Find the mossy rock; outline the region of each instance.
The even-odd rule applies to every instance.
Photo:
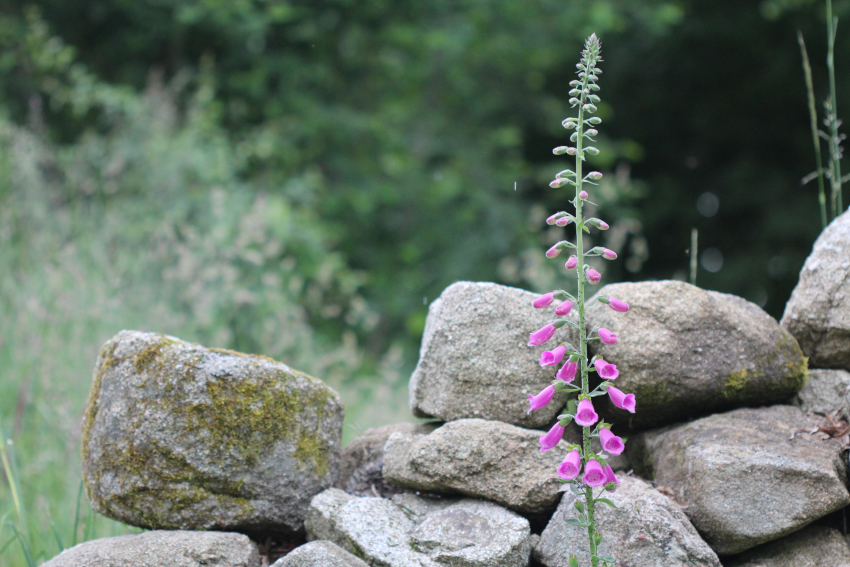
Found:
[[[737,296],[709,291],[678,281],[649,282],[613,284],[604,287],[598,295],[604,297],[616,297],[629,303],[631,309],[625,313],[616,312],[597,302],[587,310],[587,331],[598,325],[618,334],[619,342],[613,345],[590,342],[592,353],[617,366],[620,374],[613,384],[622,391],[635,394],[637,406],[635,415],[616,408],[606,398],[600,398],[599,409],[607,420],[617,425],[637,430],[651,428],[745,406],[753,407],[788,402],[804,386],[808,373],[807,361],[796,340],[771,317],[756,305]]]
[[[204,347],[164,335],[123,330],[103,346],[97,362],[83,427],[82,446],[83,474],[86,492],[95,511],[128,524],[154,529],[208,529],[243,532],[252,535],[293,535],[303,532],[303,522],[311,497],[334,484],[340,452],[343,409],[339,395],[320,381],[268,358]]]

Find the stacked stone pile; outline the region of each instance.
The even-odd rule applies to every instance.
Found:
[[[449,287],[430,307],[418,364],[409,384],[412,414],[436,421],[393,425],[370,431],[340,451],[342,408],[337,394],[317,380],[265,358],[203,348],[161,335],[123,331],[104,346],[98,361],[84,426],[83,451],[86,492],[96,510],[121,521],[158,531],[88,542],[55,557],[47,566],[187,565],[260,566],[255,540],[270,536],[310,540],[276,562],[273,567],[562,567],[570,553],[587,565],[586,532],[564,521],[572,516],[573,495],[552,477],[569,444],[579,440],[579,428],[569,429],[558,447],[540,454],[538,438],[553,423],[565,398],[528,415],[528,397],[550,384],[556,369],[539,365],[540,348],[527,348],[528,334],[549,321],[550,313],[529,308],[536,294],[490,283],[459,282]],[[598,411],[618,428],[630,430],[626,453],[610,461],[622,481],[609,497],[619,508],[598,510],[598,530],[605,535],[600,553],[616,557],[622,567],[850,565],[850,549],[836,522],[850,502],[846,453],[850,372],[850,213],[843,214],[823,232],[805,266],[781,324],[746,300],[673,281],[609,285],[598,293],[627,300],[632,309],[614,318],[601,304],[588,310],[588,329],[601,324],[621,337],[616,349],[591,342],[591,352],[618,366],[617,388],[637,395],[637,414],[601,404]]]

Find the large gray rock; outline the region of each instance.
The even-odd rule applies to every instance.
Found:
[[[527,567],[531,550],[530,528],[527,520],[493,503],[468,499],[430,499],[408,494],[397,495],[392,499],[355,497],[333,487],[313,498],[306,522],[308,539],[329,540],[358,556],[374,567]]]
[[[850,548],[841,533],[834,529],[823,526],[810,526],[779,540],[762,545],[728,561],[725,567],[850,567]]]
[[[267,358],[206,348],[171,337],[150,333],[123,331],[105,344],[99,355],[84,421],[82,443],[83,477],[90,502],[97,512],[135,526],[166,529],[213,529],[258,534],[291,534],[303,531],[303,520],[311,497],[334,483],[339,455],[343,409],[338,395],[320,381]]]
[[[797,340],[814,368],[841,368],[850,371],[850,210],[832,221],[816,240],[812,254],[807,259],[800,274],[800,279],[787,304],[781,323]]]
[[[549,385],[557,372],[558,366],[541,367],[539,363],[541,353],[564,341],[576,344],[576,332],[568,326],[563,326],[547,344],[528,348],[529,335],[556,318],[553,314],[554,305],[541,309],[532,308],[532,302],[538,295],[527,291],[490,283],[457,282],[450,286],[430,305],[420,351],[420,358],[409,383],[411,411],[418,417],[433,417],[446,421],[468,418],[490,419],[527,427],[543,427],[553,420],[566,400],[566,394],[560,392],[549,406],[527,415],[529,394],[534,395]]]
[[[815,428],[819,420],[806,416],[795,406],[775,406],[761,409],[744,408],[703,418],[689,423],[637,434],[627,446],[636,473],[655,480],[656,485],[666,487],[685,507],[685,511],[700,534],[718,554],[725,555],[738,553],[797,531],[817,519],[850,504],[850,497],[846,488],[847,474],[840,444],[834,440],[823,440],[807,433]]]
[[[838,410],[840,415],[847,417],[850,406],[850,372],[834,369],[819,369],[810,371],[810,379],[798,395],[795,402],[805,413],[833,414]]]
[[[794,338],[780,327],[775,320],[757,306],[739,297],[701,289],[680,281],[652,281],[606,285],[597,295],[618,297],[630,304],[630,311],[618,313],[599,303],[589,307],[587,314],[588,327],[599,325],[618,334],[619,342],[613,346],[591,341],[591,351],[617,366],[620,374],[615,383],[618,389],[636,395],[637,407],[635,415],[615,408],[605,396],[600,407],[610,422],[626,424],[635,429],[655,427],[741,406],[754,406],[786,402],[802,388],[806,374],[806,361]]]
[[[132,534],[89,541],[66,550],[42,565],[42,567],[260,567],[260,558],[256,545],[244,534],[219,532],[179,531],[152,531],[139,534]]]
[[[446,423],[428,435],[410,435],[398,432],[391,435],[385,447],[383,475],[392,484],[405,488],[439,493],[458,494],[490,500],[522,513],[535,514],[553,512],[560,497],[561,482],[555,479],[557,469],[567,452],[567,441],[563,440],[555,447],[544,453],[540,452],[539,438],[542,432],[538,430],[530,430],[504,423],[479,419],[463,419]]]
[[[721,567],[718,557],[701,538],[679,506],[644,481],[631,476],[620,476],[620,486],[616,491],[604,494],[618,506],[615,510],[602,503],[596,503],[597,531],[604,536],[598,554],[613,556],[621,566],[660,567]],[[567,523],[566,519],[577,518],[574,504],[578,498],[570,492],[566,492],[558,508],[534,549],[534,558],[547,567],[567,566],[570,554],[575,554],[580,565],[590,565],[587,530]]]
[[[312,541],[295,549],[274,563],[270,567],[370,567],[365,562],[330,541]]]
[[[402,490],[387,483],[382,474],[384,447],[390,435],[397,432],[409,435],[428,434],[441,424],[430,422],[428,423],[405,423],[393,424],[367,430],[343,449],[340,458],[339,473],[335,486],[357,496],[375,496],[390,497]]]

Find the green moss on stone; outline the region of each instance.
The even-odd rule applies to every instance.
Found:
[[[751,373],[746,369],[742,369],[737,371],[733,371],[725,380],[721,392],[724,397],[728,399],[733,399],[738,397],[748,384],[748,377]]]
[[[81,440],[81,451],[82,461],[84,465],[89,460],[89,446],[91,435],[95,422],[98,410],[98,401],[101,389],[103,376],[107,370],[113,368],[119,364],[121,360],[113,355],[117,347],[117,342],[107,342],[100,351],[98,358],[101,362],[95,374],[90,390],[86,408],[84,413],[84,417]]]
[[[158,357],[165,346],[176,343],[175,341],[162,336],[162,339],[150,345],[136,355],[136,359],[134,363],[134,368],[137,373],[140,373],[146,370],[151,363]],[[158,369],[161,369],[161,363]]]

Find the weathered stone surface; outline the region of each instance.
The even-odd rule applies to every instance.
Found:
[[[561,482],[552,479],[565,455],[567,442],[562,440],[558,446],[544,453],[540,452],[539,438],[542,432],[538,430],[529,430],[501,422],[478,419],[464,419],[446,423],[428,435],[407,435],[399,432],[391,435],[385,447],[383,475],[388,481],[399,487],[440,493],[459,494],[491,500],[516,511],[533,514],[553,512],[560,497]]]
[[[792,406],[775,406],[761,409],[744,408],[704,418],[685,424],[637,434],[627,446],[632,464],[637,473],[671,490],[701,535],[718,554],[725,555],[737,553],[797,531],[817,519],[850,504],[850,497],[846,487],[847,475],[840,444],[834,440],[825,441],[807,434],[819,422]]]
[[[848,410],[850,403],[850,372],[836,369],[818,369],[810,371],[810,377],[807,383],[793,402],[805,412],[809,413],[830,414],[840,411],[839,415],[848,416]]]
[[[850,567],[850,548],[839,531],[823,526],[809,526],[800,531],[773,542],[768,543],[746,552],[726,562],[726,567]]]
[[[607,328],[619,336],[617,345],[606,345],[596,341],[590,342],[592,352],[617,365],[620,374],[616,381],[617,389],[636,395],[637,410],[634,414],[615,408],[606,397],[600,398],[603,415],[616,424],[622,423],[636,429],[655,427],[737,407],[783,403],[792,398],[804,385],[807,364],[794,338],[780,327],[775,320],[757,306],[739,297],[701,289],[680,281],[656,281],[650,282],[613,284],[603,287],[597,295],[618,297],[630,304],[630,311],[618,313],[601,304],[592,305],[587,312],[588,328],[597,325]]]
[[[133,534],[88,541],[66,550],[42,565],[42,567],[260,567],[260,557],[254,543],[244,534],[220,532],[176,531],[152,531],[139,534]]]
[[[82,444],[83,476],[89,501],[97,512],[126,523],[148,528],[229,530],[253,534],[289,534],[303,530],[303,519],[312,496],[334,483],[339,455],[343,409],[337,394],[318,380],[267,358],[206,348],[159,334],[123,331],[101,348],[85,416]]]
[[[605,495],[618,506],[615,510],[600,502],[596,506],[597,530],[604,536],[598,554],[613,556],[621,566],[660,567],[721,567],[718,557],[701,538],[679,506],[647,483],[635,477],[620,476],[621,485],[616,491]],[[534,549],[534,558],[547,567],[567,567],[569,555],[575,554],[580,565],[590,564],[586,529],[566,523],[567,519],[576,518],[575,497],[569,490],[564,496],[555,513]]]
[[[324,539],[329,540],[357,555],[374,567],[524,567],[528,565],[531,549],[530,528],[527,520],[493,503],[468,499],[430,499],[408,494],[397,495],[392,500],[355,497],[333,487],[313,498],[306,521],[308,539]]]
[[[370,567],[365,562],[330,541],[314,541],[298,547],[274,563],[270,567]]]
[[[468,418],[479,418],[500,421],[526,427],[543,427],[552,421],[566,400],[566,394],[559,393],[550,405],[527,415],[529,394],[534,395],[550,384],[557,371],[557,366],[541,367],[539,363],[541,353],[564,341],[575,343],[577,334],[568,326],[562,327],[548,344],[536,347],[528,347],[529,335],[557,317],[552,314],[555,304],[545,309],[533,309],[532,302],[538,295],[527,291],[490,283],[457,282],[448,287],[430,306],[420,350],[420,359],[409,383],[411,411],[418,417],[433,417],[446,421]]]
[[[850,210],[832,221],[816,240],[812,253],[807,259],[800,274],[800,279],[787,304],[781,323],[797,340],[814,368],[840,368],[850,371]]]
[[[385,443],[391,434],[397,432],[413,435],[420,434],[428,434],[441,424],[429,421],[429,423],[400,423],[367,430],[343,449],[340,457],[339,474],[335,486],[357,496],[378,496],[389,497],[401,491],[387,484],[382,475],[382,469]]]

